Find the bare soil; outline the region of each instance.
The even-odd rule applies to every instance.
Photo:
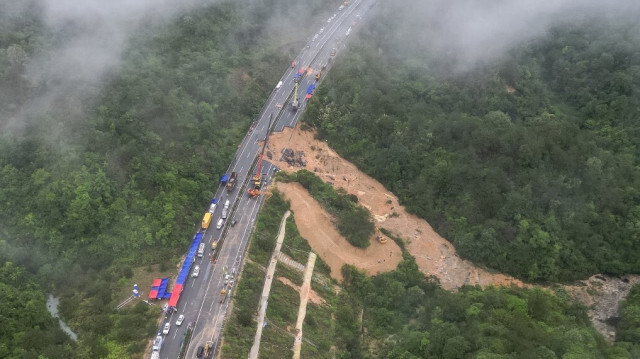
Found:
[[[425,274],[437,277],[445,289],[455,289],[462,285],[504,285],[531,286],[510,276],[487,271],[458,256],[453,245],[436,233],[425,220],[407,213],[396,197],[379,183],[339,156],[324,142],[316,140],[312,131],[300,131],[299,126],[294,129],[286,128],[282,133],[274,133],[270,138],[268,149],[272,152],[275,165],[286,172],[294,172],[300,169],[278,160],[284,148],[290,148],[296,151],[304,151],[307,169],[314,172],[324,180],[357,196],[360,204],[370,210],[378,227],[387,229],[404,240],[408,251],[414,256],[419,267]],[[290,201],[296,216],[296,223],[302,236],[307,239],[314,250],[331,268],[331,276],[341,281],[340,269],[346,262],[373,274],[394,269],[400,260],[400,249],[391,241],[383,245],[372,239],[371,248],[364,251],[351,246],[333,227],[330,217],[302,187],[296,184],[278,184],[279,188]],[[618,316],[618,302],[626,297],[632,285],[640,283],[640,275],[628,275],[618,278],[601,275],[595,275],[590,278],[570,285],[561,285],[573,298],[589,308],[589,315],[595,327],[611,342],[615,337],[613,324]],[[392,251],[392,257],[379,264],[377,260]]]
[[[276,166],[287,172],[297,171],[301,168],[289,166],[279,159],[284,148],[304,151],[307,164],[306,168],[336,187],[344,188],[347,192],[357,196],[360,204],[370,211],[378,227],[384,228],[404,239],[408,251],[415,256],[419,268],[427,275],[435,275],[445,289],[454,289],[465,284],[486,286],[491,284],[524,286],[522,282],[510,276],[486,271],[459,257],[453,245],[436,233],[425,220],[407,213],[396,197],[381,184],[339,156],[324,142],[316,140],[312,131],[301,131],[298,126],[294,129],[286,128],[282,133],[275,133],[270,137],[268,148],[274,155],[273,159]],[[301,186],[293,184],[278,184],[278,187],[291,202],[292,208],[296,215],[295,219],[302,236],[306,238],[314,250],[331,268],[331,275],[341,281],[340,267],[346,262],[362,269],[371,274],[395,269],[401,258],[400,248],[392,241],[382,245],[373,239],[370,247],[365,250],[358,249],[350,245],[331,225],[331,218],[309,194]]]
[[[299,183],[276,183],[277,187],[291,203],[291,209],[294,213],[294,220],[300,233],[309,243],[313,251],[321,257],[331,267],[331,277],[342,280],[341,268],[345,264],[350,264],[364,270],[371,275],[395,269],[401,260],[401,249],[392,241],[383,245],[372,239],[371,244],[367,249],[357,248],[348,243],[345,238],[341,236],[333,224],[331,216],[322,208]]]

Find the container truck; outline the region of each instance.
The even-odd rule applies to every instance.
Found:
[[[212,213],[210,212],[206,212],[202,220],[202,224],[201,225],[202,229],[206,229],[209,227],[212,217]]]

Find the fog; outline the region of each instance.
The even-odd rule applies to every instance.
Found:
[[[499,58],[516,45],[544,35],[555,25],[579,22],[596,18],[602,18],[612,21],[621,16],[625,16],[636,19],[640,18],[640,2],[633,0],[509,0],[432,0],[414,6],[415,2],[408,2],[401,16],[407,17],[404,31],[414,32],[415,36],[406,40],[420,43],[428,51],[448,56],[447,60],[459,71],[468,71],[476,66]]]
[[[0,130],[16,130],[22,127],[25,119],[45,115],[54,116],[59,113],[68,120],[79,119],[109,75],[116,72],[129,39],[143,27],[147,29],[167,23],[183,13],[207,5],[217,0],[198,1],[194,0],[28,0],[22,1],[0,0],[4,13],[0,17],[3,22],[19,20],[22,13],[37,11],[46,27],[45,43],[47,47],[39,50],[26,64],[24,75],[30,85],[29,102],[10,111],[11,117],[0,119]],[[400,25],[395,30],[401,35],[394,47],[407,48],[418,47],[427,57],[435,56],[451,65],[454,70],[469,71],[476,66],[499,58],[516,45],[543,35],[556,24],[582,20],[591,16],[612,17],[623,15],[640,17],[640,1],[628,0],[548,0],[433,0],[427,1],[377,0],[376,8],[380,11],[391,12]],[[271,29],[285,37],[297,19],[282,18],[276,8],[273,15],[266,15],[273,20]],[[299,7],[304,12],[305,4],[293,2],[290,6]]]
[[[204,6],[207,1],[184,0],[177,1],[171,0],[37,0],[21,2],[1,1],[10,5],[4,8],[3,20],[20,22],[23,12],[37,10],[45,27],[47,48],[40,49],[26,65],[25,75],[33,90],[28,103],[13,113],[12,118],[1,121],[5,125],[3,130],[20,130],[24,124],[25,119],[62,111],[64,117],[80,117],[87,102],[96,92],[112,71],[117,70],[128,40],[143,26],[150,27],[161,25],[178,15],[199,6]]]

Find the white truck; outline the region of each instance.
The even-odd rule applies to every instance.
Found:
[[[152,350],[155,352],[159,352],[161,348],[163,340],[162,336],[161,335],[157,335],[154,341],[152,346]]]
[[[205,247],[205,243],[200,243],[197,254],[197,256],[201,258],[202,257],[204,256]]]

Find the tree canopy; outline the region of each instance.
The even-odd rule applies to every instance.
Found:
[[[428,220],[441,235],[453,242],[461,255],[485,266],[508,273],[528,281],[553,281],[583,278],[594,273],[636,273],[640,271],[640,165],[640,135],[637,124],[640,102],[640,54],[639,25],[632,16],[613,19],[588,18],[553,27],[544,36],[520,44],[495,60],[462,72],[450,65],[446,53],[435,53],[411,33],[422,26],[424,11],[389,1],[356,33],[357,41],[350,41],[348,51],[337,62],[309,106],[303,120],[318,130],[318,135],[349,160],[397,194],[408,210]]]

